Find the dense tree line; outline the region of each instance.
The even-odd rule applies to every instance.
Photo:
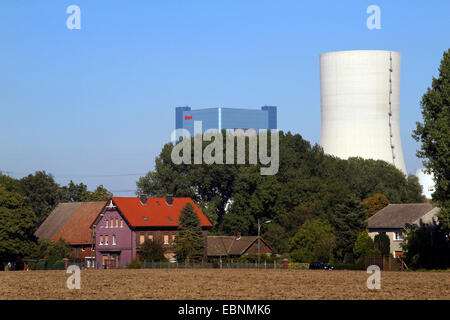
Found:
[[[225,234],[234,234],[240,232],[253,235],[257,234],[257,220],[272,222],[262,226],[262,233],[276,251],[282,253],[291,251],[300,254],[292,244],[297,242],[293,240],[304,223],[311,220],[320,219],[333,229],[332,255],[342,261],[346,253],[352,253],[354,243],[359,233],[365,229],[366,221],[371,209],[386,205],[384,198],[390,203],[403,203],[422,202],[421,188],[415,176],[406,176],[392,165],[383,161],[367,160],[356,158],[345,160],[325,155],[319,145],[313,146],[299,135],[280,132],[279,149],[279,170],[277,174],[264,176],[260,174],[260,164],[254,165],[248,163],[248,137],[246,143],[246,165],[230,164],[217,165],[199,164],[173,164],[171,157],[173,143],[166,144],[155,162],[155,170],[140,178],[137,184],[139,192],[154,196],[163,196],[167,194],[192,197],[198,204],[214,225],[213,232]],[[363,200],[374,196],[374,201],[366,200],[370,205],[365,205]],[[227,135],[223,131],[223,146]],[[204,142],[203,149],[210,143]]]

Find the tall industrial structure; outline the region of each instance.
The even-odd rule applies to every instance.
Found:
[[[220,130],[224,129],[228,130],[245,129],[253,129],[257,132],[262,129],[277,129],[277,106],[264,106],[259,109],[227,108],[215,107],[217,108],[192,109],[187,106],[185,107],[177,107],[175,111],[175,129],[187,129],[192,137],[194,134],[194,121],[202,121],[202,133],[209,129],[213,129]]]
[[[406,174],[400,135],[399,118],[400,76],[400,53],[391,51],[371,50],[347,51],[331,52],[320,55],[321,114],[322,119],[321,138],[321,145],[326,153],[344,159],[351,157],[361,157],[367,159],[383,160],[394,165]]]

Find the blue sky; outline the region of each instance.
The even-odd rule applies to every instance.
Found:
[[[319,54],[330,51],[362,49],[398,50],[402,55],[400,113],[402,142],[407,169],[410,174],[423,165],[415,155],[418,144],[410,137],[416,121],[421,121],[419,101],[438,69],[443,52],[450,46],[450,1],[282,1],[253,0],[239,1],[110,1],[37,1],[1,0],[0,6],[0,169],[17,178],[40,169],[52,173],[60,184],[67,184],[70,179],[87,184],[90,189],[101,183],[119,196],[133,195],[138,177],[154,167],[154,158],[169,139],[175,124],[174,108],[185,104],[194,108],[211,107],[259,107],[263,105],[278,105],[278,128],[300,134],[314,144],[320,140],[320,101]],[[66,26],[66,8],[73,3],[81,7],[81,30],[69,30]],[[381,9],[381,30],[368,30],[366,7],[376,3]]]

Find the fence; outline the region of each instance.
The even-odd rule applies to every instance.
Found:
[[[147,262],[145,261],[140,264],[140,268],[157,269],[189,269],[210,268],[233,269],[283,269],[283,263],[274,261],[275,262],[261,262],[258,266],[258,263],[248,262],[222,262],[224,263],[216,262],[198,262],[194,263],[184,262]]]
[[[396,271],[403,270],[406,266],[401,260],[400,258],[393,258],[390,256],[387,256],[383,257],[378,257],[366,258],[365,263],[366,270],[370,265],[377,265],[381,270],[386,271]]]

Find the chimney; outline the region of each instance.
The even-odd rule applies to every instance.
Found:
[[[166,201],[168,205],[172,205],[173,203],[173,196],[170,194],[166,196]]]
[[[241,236],[241,232],[237,232],[236,239],[236,240],[240,240]]]
[[[139,196],[140,200],[140,201],[142,205],[146,205],[147,201],[147,195],[143,194],[142,194]]]

